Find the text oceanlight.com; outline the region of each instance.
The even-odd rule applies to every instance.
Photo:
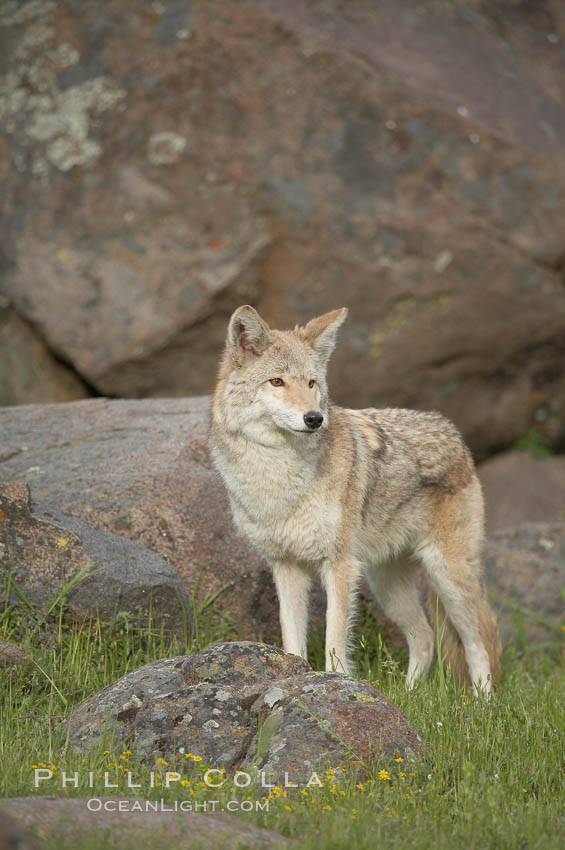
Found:
[[[138,799],[140,798],[108,799],[94,797],[89,799],[86,804],[89,811],[94,812],[104,811],[109,812],[157,812],[161,813],[190,812],[245,811],[269,811],[269,801],[265,799],[253,801],[249,800],[229,800],[222,804],[217,800],[207,800],[201,801],[184,799],[170,802],[166,802],[162,799],[158,800]]]

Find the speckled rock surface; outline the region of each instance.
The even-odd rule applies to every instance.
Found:
[[[287,679],[276,681],[258,697],[251,710],[261,718],[260,734],[252,739],[243,767],[248,768],[259,762],[262,769],[280,776],[287,772],[291,775],[302,776],[306,770],[313,770],[321,764],[340,765],[346,755],[365,765],[370,764],[372,759],[383,754],[388,757],[414,756],[425,748],[416,731],[398,709],[376,689],[365,683],[338,673],[306,672]]]
[[[6,801],[0,799],[0,850],[38,850],[40,845],[38,840],[22,826],[23,818],[15,818],[6,812],[10,807],[10,801]],[[2,805],[6,802],[8,805]]]
[[[83,570],[85,575],[73,585],[66,595],[67,613],[74,617],[98,616],[108,619],[121,610],[129,613],[137,625],[147,624],[149,609],[153,623],[184,636],[191,633],[191,612],[189,599],[177,575],[165,560],[145,547],[108,531],[94,528],[89,523],[67,515],[53,507],[48,510],[38,503],[31,507],[28,486],[23,482],[0,483],[0,605],[4,604],[8,591],[11,603],[22,603],[14,586],[20,589],[31,603],[45,611],[65,586]]]
[[[65,366],[55,361],[44,342],[31,325],[23,320],[9,304],[8,300],[0,294],[0,406],[5,405],[50,402],[62,402],[89,396],[90,394],[75,373]]]
[[[197,654],[153,662],[127,675],[77,706],[66,721],[70,744],[85,752],[99,741],[105,727],[117,746],[127,745],[136,753],[148,758],[190,751],[212,767],[261,769],[280,777],[286,772],[302,780],[322,765],[336,768],[352,756],[367,766],[378,755],[414,757],[424,749],[423,741],[404,715],[373,687],[339,673],[315,673],[304,660],[267,645],[248,642],[223,643]]]
[[[506,642],[524,629],[528,642],[544,642],[560,633],[560,627],[565,624],[565,601],[562,594],[565,586],[565,522],[548,523],[526,523],[501,530],[491,535],[485,548],[485,574],[491,597],[497,612],[502,640]]]
[[[242,848],[263,848],[263,850],[286,845],[289,841],[277,833],[256,827],[232,815],[220,812],[183,812],[143,810],[144,800],[110,797],[98,797],[95,804],[100,806],[100,810],[88,810],[88,798],[58,798],[42,795],[0,799],[0,850],[36,850],[41,845],[19,824],[42,829],[44,837],[52,842],[58,842],[56,846],[69,848],[86,834],[99,838],[100,846],[111,846],[112,850],[130,850],[134,846],[150,847],[154,850],[170,850],[176,840],[179,847],[196,847],[200,850],[238,850]],[[2,843],[4,827],[14,835],[14,842]],[[122,810],[116,810],[121,802]]]
[[[346,303],[351,311],[330,369],[336,402],[353,406],[394,405],[438,409],[455,420],[478,456],[508,444],[541,420],[552,441],[564,437],[565,292],[563,285],[565,90],[565,6],[560,2],[510,3],[505,0],[459,3],[383,0],[377,3],[295,0],[248,0],[244,2],[91,0],[6,0],[0,4],[0,70],[0,179],[2,187],[0,293],[49,351],[101,393],[126,396],[202,394],[212,386],[229,313],[238,303],[253,302],[275,327],[288,327]]]
[[[487,532],[490,533],[525,523],[542,522],[565,522],[565,454],[542,458],[535,458],[525,451],[511,451],[501,453],[479,465],[478,471],[485,499]]]

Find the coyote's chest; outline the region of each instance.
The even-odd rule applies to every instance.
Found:
[[[316,487],[316,464],[301,463],[282,453],[255,447],[236,460],[216,451],[215,460],[224,480],[230,499],[235,524],[269,561],[295,561],[316,565],[332,555],[340,522],[340,506]]]

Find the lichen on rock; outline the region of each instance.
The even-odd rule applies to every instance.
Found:
[[[147,151],[147,155],[150,161],[154,165],[166,165],[174,163],[181,155],[185,149],[187,142],[184,137],[176,133],[168,131],[165,131],[152,134],[148,142]]]
[[[311,680],[311,668],[303,659],[266,645],[243,641],[219,644],[196,654],[154,662],[128,674],[73,709],[67,721],[68,742],[84,753],[110,733],[116,746],[127,744],[137,755],[149,760],[185,752],[197,753],[209,767],[271,773],[277,778],[289,773],[298,781],[306,781],[314,770],[329,766],[346,770],[352,753],[366,770],[378,756],[417,758],[426,749],[423,741],[406,717],[385,697],[368,684],[338,673],[321,673],[315,685]],[[132,702],[134,691],[137,699],[134,711]]]
[[[88,167],[95,163],[102,153],[102,145],[91,136],[92,122],[124,100],[127,92],[105,76],[99,75],[74,86],[62,88],[59,78],[60,72],[80,61],[80,53],[75,46],[65,41],[57,42],[57,32],[50,22],[50,15],[57,4],[37,1],[17,8],[19,4],[10,4],[0,16],[0,26],[7,27],[25,23],[27,28],[17,42],[10,69],[0,84],[0,115],[5,131],[10,135],[18,131],[18,162],[21,171],[28,163],[27,153],[31,156],[31,170],[34,175],[46,177],[48,172],[47,163],[65,173],[77,165]]]

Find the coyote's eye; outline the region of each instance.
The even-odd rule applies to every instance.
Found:
[[[311,379],[308,384],[309,388],[313,388],[315,384],[316,383],[314,379]]]
[[[276,387],[280,387],[284,385],[284,381],[280,378],[272,378],[274,379],[270,379],[270,383],[274,386]]]

